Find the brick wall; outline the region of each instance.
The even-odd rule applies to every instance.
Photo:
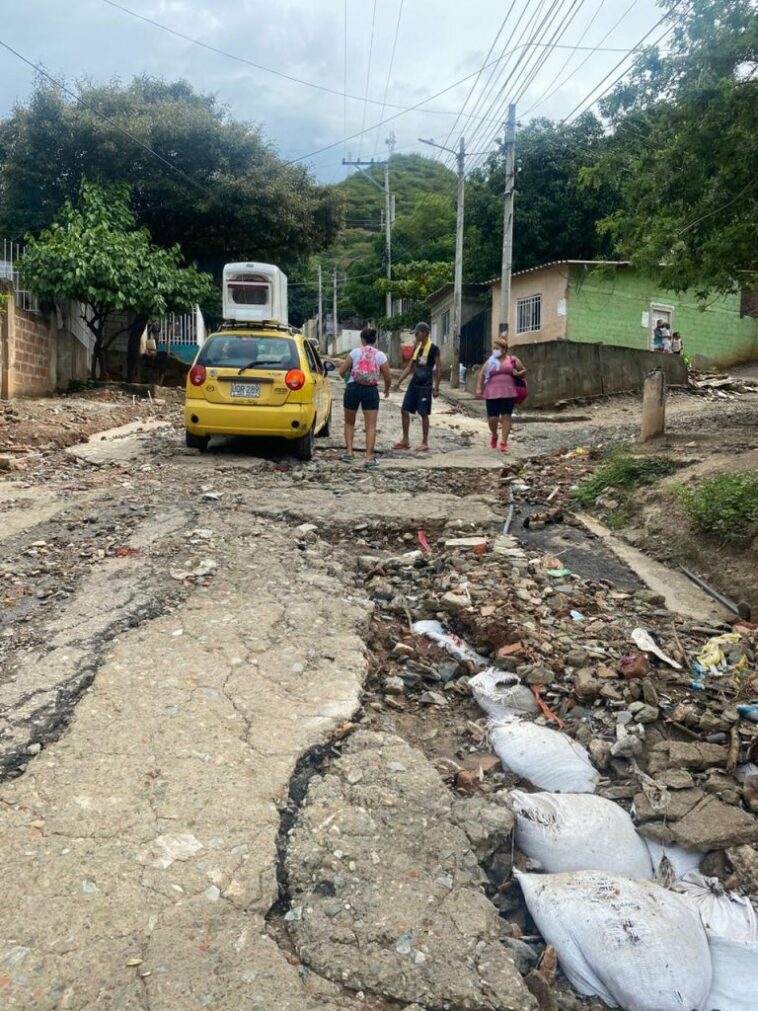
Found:
[[[31,313],[17,308],[12,298],[6,304],[0,326],[0,394],[4,398],[45,395],[54,391],[56,386],[56,329],[55,322],[42,313]]]
[[[629,268],[619,268],[609,275],[600,275],[581,266],[573,265],[570,270],[567,336],[571,341],[598,343],[649,350],[657,307],[670,307],[672,311],[672,329],[681,331],[685,353],[692,358],[696,367],[727,366],[758,358],[758,320],[740,315],[740,297],[736,294],[715,299],[705,310],[700,310],[693,292],[675,293],[658,287],[654,281]]]

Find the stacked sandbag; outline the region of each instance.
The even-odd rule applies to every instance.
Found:
[[[584,996],[598,996],[610,1007],[620,1007],[627,1011],[692,1011],[704,1008],[712,991],[712,970],[708,940],[696,908],[683,897],[654,883],[596,871],[582,871],[566,874],[540,875],[516,873],[530,913],[545,941],[555,947],[561,968],[577,991]]]
[[[600,778],[599,774],[592,764],[587,750],[563,733],[524,720],[512,720],[491,726],[490,735],[492,746],[506,769],[544,790],[562,793],[594,793]]]
[[[710,935],[709,940],[712,969],[712,983],[709,995],[703,1007],[703,1011],[755,1011],[758,1006],[758,944]]]
[[[690,872],[674,885],[674,890],[686,896],[698,909],[703,925],[709,936],[716,936],[740,942],[758,943],[758,924],[755,911],[749,899],[726,889],[721,881],[714,877],[706,877],[696,872]],[[758,1009],[758,993],[756,993],[756,1006]]]
[[[606,871],[634,878],[651,879],[652,867],[649,852],[627,812],[613,801],[590,794],[563,794],[544,792],[530,794],[515,789],[509,794],[516,821],[516,842],[519,849],[532,859],[537,859],[546,872],[557,873],[584,870]]]

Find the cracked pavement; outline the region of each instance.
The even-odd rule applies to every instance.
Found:
[[[408,527],[418,507],[414,467],[445,467],[446,457],[471,456],[465,432],[478,436],[480,425],[441,407],[433,457],[388,459],[382,475],[348,474],[337,462],[339,438],[321,442],[316,462],[305,466],[257,449],[223,445],[203,458],[183,450],[178,429],[160,428],[96,442],[97,452],[57,452],[42,458],[33,474],[4,483],[0,500],[4,521],[0,701],[0,871],[7,886],[0,916],[0,1004],[13,1011],[92,1011],[181,1011],[192,1008],[342,1011],[371,1005],[299,965],[267,932],[265,917],[278,898],[276,838],[292,772],[299,758],[355,713],[368,663],[363,641],[372,609],[367,595],[345,578],[338,551],[311,532],[300,537],[294,528],[307,520],[344,542],[367,518]],[[491,502],[436,491],[424,499],[424,515],[433,523],[492,520]],[[384,441],[397,438],[399,417],[393,408],[383,410]],[[208,559],[214,564],[199,577],[187,576]],[[387,472],[396,466],[399,488]]]

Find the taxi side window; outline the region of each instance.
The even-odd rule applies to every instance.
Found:
[[[318,351],[315,347],[311,346],[311,348],[316,363],[317,369],[319,374],[324,375],[325,371],[323,363],[321,359]]]
[[[312,345],[307,341],[305,341],[304,346],[306,356],[310,370],[314,374],[320,374],[321,370],[318,365]]]

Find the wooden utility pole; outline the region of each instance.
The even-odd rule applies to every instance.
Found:
[[[513,227],[515,180],[515,147],[516,125],[516,107],[513,103],[509,105],[505,133],[505,183],[504,216],[501,280],[500,315],[499,334],[508,337],[509,332],[513,239]]]

